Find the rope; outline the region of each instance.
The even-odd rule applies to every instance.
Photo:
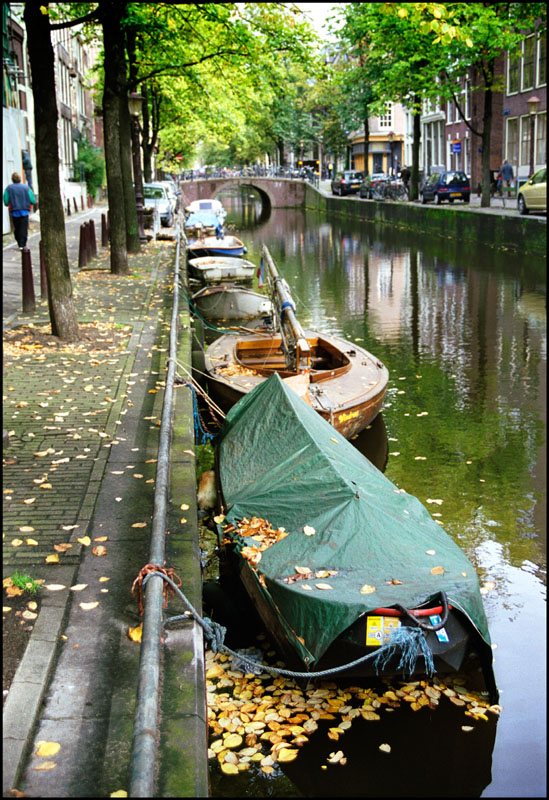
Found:
[[[200,436],[200,443],[205,444],[214,439],[213,435],[204,429],[198,408],[196,393],[194,386],[188,381],[184,381],[179,385],[184,385],[189,387],[192,393],[193,401],[193,412],[195,436],[195,441],[198,441]]]
[[[266,665],[246,656],[246,664],[261,672],[265,671],[276,675],[309,679],[332,675],[351,668],[371,659],[376,659],[374,665],[378,671],[379,666],[384,667],[399,647],[403,652],[398,668],[413,673],[420,648],[425,659],[427,674],[432,675],[435,671],[432,655],[420,629],[402,627],[394,631],[390,642],[381,646],[377,651],[365,655],[344,665],[316,672],[299,672]],[[143,587],[150,577],[158,575],[171,586],[187,606],[195,620],[202,628],[213,652],[226,652],[234,659],[241,659],[243,655],[224,645],[225,628],[207,617],[203,619],[183,593],[162,568],[156,568],[154,572],[150,570],[143,580]],[[165,620],[163,625],[183,619],[188,619],[188,612],[182,615],[173,616]]]

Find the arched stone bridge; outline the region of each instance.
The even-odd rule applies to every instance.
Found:
[[[181,181],[180,186],[185,204],[200,199],[215,198],[221,190],[237,187],[250,187],[256,190],[260,195],[264,210],[272,208],[302,207],[305,200],[305,182],[298,180],[275,178],[245,176],[247,177],[209,178],[190,181]]]

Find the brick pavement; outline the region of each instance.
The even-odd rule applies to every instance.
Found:
[[[41,608],[27,649],[4,705],[4,793],[19,785],[35,796],[75,796],[74,780],[82,781],[89,794],[101,771],[107,793],[125,785],[126,757],[105,771],[105,764],[130,743],[139,649],[126,637],[128,623],[138,624],[129,589],[138,571],[148,560],[156,462],[171,309],[175,241],[150,242],[141,254],[130,256],[130,276],[110,276],[105,251],[89,267],[103,267],[102,271],[75,269],[76,231],[81,220],[72,220],[73,233],[67,237],[78,323],[98,322],[109,323],[104,338],[113,338],[113,328],[122,338],[121,344],[92,352],[73,344],[61,350],[47,346],[18,350],[4,346],[3,425],[10,437],[4,444],[3,504],[4,508],[3,578],[22,568],[36,579],[66,587],[61,591],[41,591]],[[25,755],[32,741],[39,714],[43,725],[53,724],[64,755],[54,774],[25,767]],[[14,309],[7,321],[7,331],[18,325],[49,323],[47,303],[38,298],[36,313],[22,315],[12,294]],[[191,505],[196,502],[193,457],[184,454],[180,482]],[[17,285],[20,252],[4,258],[4,284]],[[119,653],[127,683],[121,700],[113,671]],[[78,602],[98,599],[102,613],[87,619]],[[99,559],[90,550],[106,533],[107,556]],[[81,747],[97,759],[84,770],[81,754],[71,749]],[[80,596],[69,590],[76,580],[90,585]],[[189,425],[184,425],[185,442],[192,442],[192,405]],[[77,641],[78,650],[63,648],[63,641]],[[111,576],[108,590],[98,580],[100,575]],[[108,736],[107,762],[100,756]],[[68,698],[60,712],[57,697]],[[123,734],[117,735],[117,719],[121,721]],[[30,246],[37,251],[36,237]]]

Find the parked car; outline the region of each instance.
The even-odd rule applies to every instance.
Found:
[[[465,173],[461,171],[446,171],[446,172],[431,174],[421,188],[420,192],[422,204],[432,200],[437,204],[447,200],[450,203],[457,199],[463,200],[464,203],[469,203],[471,190],[469,179]]]
[[[161,224],[164,226],[171,226],[175,210],[175,205],[170,196],[166,187],[161,183],[143,183],[144,204],[145,208],[157,208],[159,213]]]
[[[167,190],[169,196],[172,201],[174,212],[177,213],[179,205],[179,197],[181,193],[176,187],[176,184],[171,180],[163,180],[159,181]]]
[[[373,173],[365,177],[359,188],[359,196],[363,198],[373,199],[372,188],[390,179],[389,175],[379,172],[381,173]]]
[[[337,173],[335,177],[331,182],[331,188],[332,194],[341,196],[344,195],[357,193],[364,176],[362,172],[353,170]]]
[[[546,195],[546,167],[537,172],[524,184],[519,188],[517,200],[519,213],[523,215],[533,211],[546,212],[547,208]]]

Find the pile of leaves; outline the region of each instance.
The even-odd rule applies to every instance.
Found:
[[[216,373],[225,377],[228,377],[236,375],[243,376],[255,376],[259,374],[255,370],[244,367],[234,362],[226,366],[216,368]]]
[[[385,689],[363,688],[358,686],[342,687],[335,683],[325,681],[306,689],[300,688],[293,679],[278,677],[266,672],[258,675],[231,668],[233,663],[226,654],[206,652],[206,664],[209,740],[208,758],[217,760],[223,773],[235,775],[257,764],[265,775],[273,774],[275,763],[294,761],[324,719],[331,722],[326,735],[333,741],[340,741],[358,718],[375,723],[385,713],[406,704],[416,713],[425,708],[435,710],[444,699],[462,708],[468,719],[462,727],[464,733],[472,732],[475,723],[488,722],[489,714],[498,716],[502,706],[489,704],[481,692],[467,690],[463,676],[436,678],[429,680],[384,682]],[[329,753],[326,764],[345,766],[347,759],[343,749]],[[274,655],[263,634],[258,637],[267,656]],[[390,744],[384,743],[379,747],[388,755],[391,751]]]
[[[50,324],[32,324],[22,325],[3,332],[4,354],[12,356],[19,356],[31,353],[38,353],[46,348],[58,351],[75,353],[101,351],[117,351],[123,349],[127,344],[131,330],[130,326],[119,327],[114,323],[96,321],[91,323],[83,323],[79,325],[80,340],[72,343],[68,343],[52,335]]]
[[[250,519],[245,517],[240,520],[236,527],[233,525],[226,525],[223,529],[225,535],[231,534],[235,533],[244,538],[249,537],[259,544],[256,545],[246,546],[241,549],[241,555],[255,567],[261,559],[261,552],[262,552],[290,534],[281,527],[274,529],[270,523],[265,519],[254,516]]]

